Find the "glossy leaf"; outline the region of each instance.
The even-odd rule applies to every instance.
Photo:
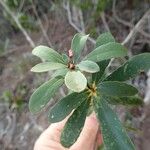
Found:
[[[113,58],[122,57],[127,55],[127,51],[125,47],[119,43],[113,42],[111,42],[100,46],[95,49],[85,57],[86,60],[90,60],[95,62],[99,62],[100,61],[109,59]]]
[[[63,98],[50,109],[48,117],[49,117],[49,121],[52,123],[58,122],[62,120],[68,116],[71,112],[72,110],[77,108],[77,107],[81,105],[81,103],[87,99],[88,95],[88,93],[84,91],[80,93],[72,93]]]
[[[100,70],[99,72],[95,73],[92,74],[92,81],[93,81],[97,84],[98,84],[104,74],[105,70],[108,65],[110,61],[111,60],[102,60],[104,61],[97,62],[98,66],[99,66]]]
[[[115,42],[115,40],[111,33],[109,32],[105,32],[107,33],[99,34],[101,35],[97,38],[96,43],[96,48],[102,45],[106,44],[110,42]]]
[[[88,102],[87,100],[85,101],[76,109],[68,120],[67,123],[66,123],[61,135],[61,142],[64,147],[69,147],[74,144],[79,136],[82,129],[83,128],[87,113],[88,109]]]
[[[79,71],[71,71],[67,72],[67,73],[65,77],[65,83],[67,87],[71,90],[75,92],[80,92],[84,90],[86,88],[87,84],[87,80],[83,74]]]
[[[41,111],[42,108],[45,107],[45,106],[50,100],[54,95],[55,93],[62,84],[63,84],[64,80],[60,78],[54,78],[49,81],[43,84],[36,90],[35,91],[31,96],[29,102],[29,108],[32,113],[36,113],[40,111]]]
[[[135,95],[138,91],[136,88],[128,84],[120,82],[114,81],[108,81],[100,83],[98,89],[100,92],[101,93],[107,96],[122,97],[126,96],[130,96]]]
[[[122,125],[114,111],[109,107],[107,103],[103,97],[96,97],[94,100],[94,107],[98,120],[99,120],[102,133],[103,137],[103,141],[105,146],[107,150],[135,150],[134,146],[131,141]]]
[[[138,74],[142,71],[148,71],[150,68],[150,53],[142,53],[144,54],[140,54],[133,57],[128,61],[120,67],[106,78],[105,80],[116,81],[125,81],[135,77]]]
[[[71,49],[74,53],[74,61],[77,62],[80,57],[82,51],[86,43],[87,39],[89,35],[84,35],[80,33],[78,33],[73,37],[71,45]]]
[[[82,61],[77,65],[81,71],[89,72],[90,73],[94,73],[99,71],[100,69],[98,65],[97,66],[97,62],[96,64],[95,62],[86,60],[87,61]]]
[[[105,97],[105,98],[110,104],[117,105],[127,105],[136,106],[143,105],[143,103],[142,99],[136,96],[129,96],[127,97]]]
[[[40,63],[34,66],[31,70],[33,72],[46,72],[51,70],[55,70],[60,69],[68,67],[64,65],[65,64],[50,62],[42,62],[44,63]]]
[[[64,62],[61,55],[54,50],[46,46],[44,46],[40,45],[40,46],[35,47],[32,52],[32,54],[40,58],[44,61],[47,61],[60,63],[64,63]]]

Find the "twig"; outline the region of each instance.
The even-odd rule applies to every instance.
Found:
[[[132,26],[133,28],[125,39],[122,43],[122,45],[124,45],[128,43],[133,36],[135,36],[136,33],[139,32],[143,34],[144,36],[149,37],[150,37],[149,35],[147,36],[144,31],[141,31],[143,24],[145,24],[145,23],[147,19],[150,15],[150,10],[148,10],[138,22],[135,26]],[[71,16],[70,6],[68,0],[66,4],[65,2],[63,5],[67,12],[68,18],[68,20],[70,24],[73,28],[79,32],[83,32],[73,23]],[[104,13],[102,13],[101,16],[101,18],[104,24],[106,29],[108,30],[106,31],[110,31],[109,27],[105,19]],[[108,68],[111,66],[115,59],[113,58],[112,58],[108,66]],[[94,39],[90,38],[87,38],[94,44],[97,42]],[[123,22],[128,26],[131,26],[131,24],[125,23],[127,22]],[[128,55],[131,55],[129,52]],[[113,9],[115,8],[113,5]],[[112,3],[115,4],[115,3],[116,2]]]
[[[25,50],[23,49],[30,50],[29,47],[29,45],[25,44],[27,45],[19,46],[17,48],[13,49],[9,49],[5,52],[0,55],[0,58],[7,57],[11,57],[14,53],[19,51],[20,52]]]
[[[39,25],[43,34],[44,37],[50,47],[52,47],[52,45],[51,41],[50,41],[45,29],[44,28],[44,27],[40,18],[37,11],[35,6],[33,2],[33,0],[32,1],[32,7],[35,14],[39,22]]]
[[[32,115],[29,115],[29,119],[31,123],[31,126],[29,127],[33,127],[32,126],[40,132],[43,132],[44,130],[44,128],[42,126],[38,125],[37,121],[36,123],[35,117],[34,119]]]
[[[110,31],[110,29],[106,21],[105,14],[104,12],[101,12],[101,18],[105,28],[109,33]]]
[[[9,8],[5,3],[3,0],[0,0],[0,4],[3,6],[6,11],[13,19],[14,20],[18,27],[22,32],[26,39],[29,43],[32,48],[36,47],[35,46],[35,44],[31,38],[23,27],[20,23],[18,19],[15,15]]]
[[[79,13],[80,19],[82,32],[85,33],[85,27],[83,18],[83,14],[80,8]]]
[[[5,130],[5,134],[3,136],[6,134],[6,136],[7,137],[3,138],[6,146],[7,145],[8,146],[11,142],[13,138],[15,132],[17,120],[16,115],[16,113],[9,112],[9,116],[8,114],[6,117],[8,121],[8,124]]]
[[[113,14],[115,18],[118,22],[123,24],[124,25],[129,27],[132,28],[132,29],[126,38],[122,43],[125,44],[127,44],[130,40],[133,36],[134,37],[137,32],[141,34],[147,38],[150,38],[150,35],[145,32],[144,32],[142,28],[146,21],[150,15],[150,10],[148,10],[138,22],[135,26],[132,24],[120,18],[119,17],[116,12],[116,6],[115,8],[116,4],[116,0],[113,1],[113,6],[112,8]]]
[[[116,0],[114,0],[113,3],[112,10],[114,18],[120,23],[121,23],[127,26],[132,27],[131,25],[132,24],[122,19],[117,15],[116,10]]]
[[[135,26],[129,33],[128,35],[122,43],[122,45],[124,45],[128,43],[135,35],[139,30],[140,29],[142,28],[143,24],[145,24],[146,21],[150,14],[150,10],[148,10],[138,22]],[[115,58],[111,59],[110,63],[109,63],[108,67],[110,67],[115,59],[113,59]],[[131,55],[130,52],[129,55]]]
[[[73,28],[79,32],[83,32],[73,23],[71,16],[70,5],[68,1],[67,1],[66,5],[65,2],[63,5],[67,12],[68,20],[70,24]],[[97,42],[92,38],[88,37],[88,39],[91,43],[95,44]]]
[[[21,11],[24,5],[25,0],[22,0],[18,9],[18,13]]]
[[[147,81],[147,85],[146,92],[144,100],[145,104],[150,104],[150,69],[149,72],[147,74],[148,78]]]
[[[134,37],[137,32],[139,32],[139,30],[141,30],[143,25],[144,25],[147,19],[150,14],[150,9],[149,9],[138,22],[135,26],[130,32],[123,42],[121,43],[124,45],[128,43],[132,37]]]

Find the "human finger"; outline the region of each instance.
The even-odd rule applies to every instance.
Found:
[[[78,139],[74,145],[73,145],[71,149],[83,149],[84,146],[84,149],[88,150],[92,150],[94,147],[96,139],[98,129],[99,125],[95,116],[95,114],[94,114],[90,115],[90,116],[86,118],[85,124],[81,133]]]

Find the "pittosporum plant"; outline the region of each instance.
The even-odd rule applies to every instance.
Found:
[[[104,145],[107,150],[133,150],[135,149],[124,128],[118,118],[116,114],[110,106],[113,105],[141,105],[142,101],[140,97],[138,97],[138,90],[133,86],[129,84],[125,83],[125,81],[131,79],[141,72],[146,71],[150,68],[150,53],[144,53],[137,55],[133,57],[109,75],[106,74],[106,69],[109,63],[111,58],[117,58],[123,57],[127,55],[127,50],[124,46],[119,43],[115,41],[114,37],[109,33],[102,34],[97,38],[95,47],[93,51],[91,52],[80,61],[80,56],[83,49],[86,43],[88,36],[79,33],[74,36],[71,44],[71,48],[68,52],[68,55],[62,54],[62,55],[50,48],[45,46],[39,46],[33,49],[32,53],[42,59],[43,62],[38,64],[31,69],[31,71],[36,72],[44,72],[52,70],[56,70],[52,78],[48,81],[39,87],[32,95],[29,102],[29,108],[32,113],[36,113],[42,110],[54,95],[64,83],[71,92],[59,101],[49,110],[48,115],[49,121],[52,123],[58,122],[62,120],[71,113],[72,113],[65,126],[62,132],[61,137],[61,141],[62,145],[66,147],[70,147],[77,139],[84,125],[85,120],[87,115],[94,111],[100,123],[100,128],[102,132]]]

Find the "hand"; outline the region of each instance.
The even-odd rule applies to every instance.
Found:
[[[86,119],[84,127],[79,137],[75,143],[68,149],[63,147],[60,142],[60,138],[61,132],[64,126],[67,119],[64,120],[58,123],[55,123],[49,126],[41,135],[36,142],[34,148],[34,150],[84,150],[96,150],[98,146],[102,144],[102,139],[101,135],[99,131],[99,125],[95,116],[95,114],[93,114],[86,118]]]

